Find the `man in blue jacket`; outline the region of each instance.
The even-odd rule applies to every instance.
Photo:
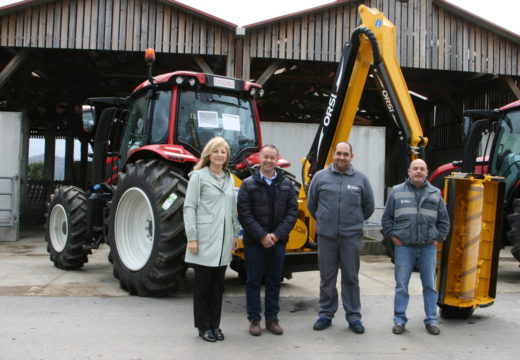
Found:
[[[351,145],[346,142],[341,142],[336,145],[333,157],[333,162],[328,168],[318,171],[314,176],[310,184],[308,194],[308,209],[317,222],[318,248],[318,258],[320,274],[320,306],[319,317],[313,326],[313,330],[323,330],[330,326],[333,317],[338,308],[338,294],[336,288],[338,269],[341,269],[341,291],[342,301],[349,327],[356,334],[364,334],[364,327],[361,321],[361,315],[360,292],[358,274],[360,265],[360,251],[363,232],[363,224],[374,212],[374,201],[372,188],[366,176],[353,168],[351,162],[354,157]]]
[[[243,238],[247,277],[246,284],[246,299],[248,319],[250,323],[249,331],[252,336],[259,336],[262,332],[260,325],[262,306],[260,296],[262,277],[265,277],[265,312],[266,328],[273,334],[280,335],[284,332],[278,321],[280,284],[284,266],[286,244],[290,233],[297,219],[298,213],[297,197],[291,180],[280,170],[276,169],[275,165],[279,158],[278,149],[273,145],[264,145],[260,152],[260,168],[244,181],[239,189],[237,204],[239,221],[244,230]]]
[[[447,210],[439,190],[430,184],[426,179],[428,172],[426,163],[420,159],[415,159],[410,165],[408,172],[409,177],[405,182],[394,187],[388,199],[382,219],[382,226],[384,235],[390,237],[395,247],[394,255],[395,265],[395,279],[396,283],[394,303],[394,325],[392,329],[394,334],[402,334],[405,330],[405,326],[407,321],[406,312],[409,300],[408,285],[414,266],[418,267],[422,283],[425,315],[424,323],[427,331],[433,335],[438,335],[440,331],[436,315],[438,295],[435,282],[436,270],[437,248],[438,243],[444,241],[449,231],[450,224]]]

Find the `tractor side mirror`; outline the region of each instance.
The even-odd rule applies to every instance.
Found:
[[[95,122],[96,116],[95,107],[90,105],[83,105],[82,108],[82,116],[83,130],[87,133],[92,133],[94,130],[95,126]]]

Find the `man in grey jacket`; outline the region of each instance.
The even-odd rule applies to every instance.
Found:
[[[426,315],[424,322],[427,331],[433,335],[438,335],[440,331],[436,315],[438,295],[435,282],[436,270],[437,248],[438,243],[444,241],[449,231],[449,219],[446,207],[439,191],[426,180],[428,173],[427,164],[422,159],[415,159],[410,165],[408,172],[409,177],[405,182],[394,187],[388,199],[382,219],[382,226],[384,235],[390,237],[395,247],[394,257],[395,261],[395,279],[396,283],[394,303],[394,325],[392,329],[394,334],[403,334],[407,320],[406,311],[409,299],[408,286],[411,274],[415,266],[419,269],[423,290],[424,308]]]
[[[374,200],[371,186],[366,176],[352,167],[351,162],[354,157],[351,145],[346,142],[341,142],[336,145],[333,157],[333,163],[327,168],[317,172],[310,183],[308,194],[308,209],[317,222],[318,248],[318,256],[320,275],[320,306],[319,317],[313,326],[313,330],[323,330],[330,326],[333,317],[338,308],[338,294],[336,288],[338,269],[341,269],[341,291],[342,301],[349,327],[356,334],[364,334],[364,327],[361,321],[361,314],[360,293],[358,275],[360,263],[360,250],[363,233],[363,224],[372,214],[374,210]]]

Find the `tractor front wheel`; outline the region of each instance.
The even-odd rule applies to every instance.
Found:
[[[81,268],[88,260],[88,255],[92,252],[83,246],[87,240],[86,231],[86,218],[87,214],[86,195],[82,189],[72,186],[64,186],[59,188],[50,197],[50,201],[47,205],[46,222],[45,226],[46,232],[45,239],[47,242],[47,250],[54,265],[60,269],[69,270]]]
[[[176,286],[176,276],[185,272],[186,268],[184,261],[186,245],[182,211],[187,185],[187,181],[182,172],[170,164],[157,160],[138,160],[137,162],[127,164],[124,172],[119,173],[117,188],[110,206],[109,233],[110,256],[113,260],[114,276],[119,279],[121,288],[133,295],[144,296],[165,296],[171,294]]]

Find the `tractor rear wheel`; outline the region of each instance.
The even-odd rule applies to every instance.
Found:
[[[154,160],[141,160],[127,164],[125,170],[119,173],[117,188],[110,206],[109,233],[110,256],[113,260],[114,276],[119,279],[121,288],[133,295],[144,296],[169,296],[176,288],[176,276],[184,273],[186,269],[184,258],[186,246],[183,218],[183,206],[187,185],[187,180],[182,172],[166,162]]]
[[[520,262],[520,198],[516,198],[513,203],[513,213],[509,214],[508,217],[510,228],[507,234],[510,242],[513,246],[511,250],[512,255]]]
[[[50,201],[47,205],[46,222],[45,226],[46,232],[45,239],[47,242],[47,250],[54,265],[60,269],[69,270],[81,268],[88,260],[88,255],[92,252],[83,246],[87,240],[86,229],[86,218],[87,214],[86,195],[82,189],[72,186],[64,186],[59,188],[50,197]]]

